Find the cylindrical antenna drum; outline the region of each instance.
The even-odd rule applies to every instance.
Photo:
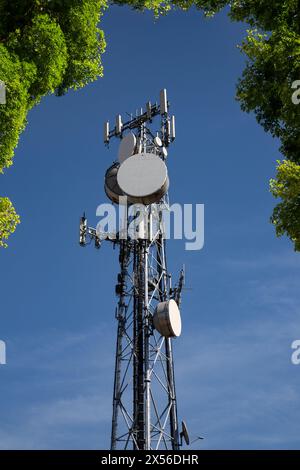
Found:
[[[116,118],[116,133],[117,135],[121,135],[122,131],[122,127],[123,127],[121,115],[117,115]]]
[[[146,109],[147,115],[147,119],[150,120],[152,119],[152,108],[151,103],[150,101],[146,103]]]
[[[117,179],[117,176],[119,168],[119,163],[115,163],[106,171],[105,178],[105,182],[104,186],[105,192],[109,198],[110,199],[114,202],[118,204],[120,203],[120,199],[119,198],[123,196],[124,198],[124,193],[119,186]]]
[[[167,91],[166,89],[162,89],[160,93],[160,111],[161,115],[165,115],[168,114],[168,106],[167,95]]]
[[[170,129],[170,137],[171,141],[174,141],[176,137],[176,126],[175,117],[174,114],[171,118]]]
[[[177,303],[173,299],[163,302],[158,302],[153,318],[153,323],[156,330],[163,336],[168,338],[173,337],[179,337],[181,333],[181,327],[182,329],[180,312]]]
[[[109,130],[110,126],[109,125],[109,121],[108,121],[104,123],[104,136],[103,134],[104,142],[105,144],[109,143]]]

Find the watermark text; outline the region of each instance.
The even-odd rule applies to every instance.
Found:
[[[300,80],[297,80],[292,83],[292,89],[296,90],[292,95],[292,103],[295,105],[299,105],[300,103]]]
[[[300,340],[294,340],[291,345],[291,347],[294,351],[291,356],[291,361],[293,365],[300,365]]]
[[[117,238],[123,240],[130,238],[131,240],[142,239],[154,240],[158,233],[162,233],[164,239],[185,240],[185,249],[189,251],[194,251],[201,250],[204,245],[204,204],[179,204],[175,203],[170,206],[155,204],[148,206],[141,204],[134,204],[128,205],[126,197],[120,197],[119,206],[108,203],[102,204],[97,207],[96,216],[101,218],[96,227],[97,234],[101,240],[108,238],[113,240]]]
[[[0,365],[5,365],[6,363],[6,345],[5,341],[1,340],[0,341]]]

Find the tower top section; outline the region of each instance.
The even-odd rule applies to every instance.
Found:
[[[170,104],[167,97],[167,89],[161,89],[159,103],[155,102],[153,105],[150,100],[146,104],[145,109],[141,108],[140,112],[135,114],[136,116],[131,115],[131,119],[123,123],[122,115],[118,114],[115,120],[115,124],[112,129],[109,121],[105,121],[103,136],[104,144],[108,146],[111,138],[115,137],[118,138],[123,139],[127,131],[132,131],[137,130],[139,134],[141,130],[149,124],[151,124],[156,116],[161,116],[161,126],[159,135],[156,137],[160,142],[162,146],[167,147],[174,141],[176,136],[175,121],[175,116],[169,114]]]

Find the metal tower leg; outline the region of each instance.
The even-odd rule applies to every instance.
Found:
[[[134,242],[135,244],[135,275],[136,279],[135,286],[135,303],[134,320],[135,324],[134,337],[135,359],[135,370],[134,378],[135,388],[134,419],[136,430],[136,437],[138,449],[144,449],[145,445],[145,418],[144,414],[145,410],[144,395],[144,299],[144,257],[142,241],[139,240]]]
[[[144,347],[145,357],[144,362],[145,372],[145,450],[150,450],[151,448],[151,397],[150,393],[151,389],[150,362],[149,352],[150,354],[149,345],[151,331],[150,328],[150,318],[149,309],[148,302],[149,304],[148,281],[148,258],[149,254],[148,247],[148,243],[146,241],[144,249],[144,303],[145,301],[144,310],[145,325],[144,334]]]
[[[173,358],[171,339],[167,338],[165,344],[166,349],[167,365],[167,370],[169,393],[169,403],[171,408],[170,415],[170,431],[172,438],[172,446],[173,450],[179,450],[179,439],[178,422],[177,411],[176,394],[174,373]]]
[[[170,412],[170,432],[172,439],[172,450],[179,450],[179,437],[178,426],[177,407],[175,382],[172,347],[172,343],[170,338],[166,338],[165,340],[166,362],[168,389]],[[167,271],[165,247],[165,241],[161,233],[159,234],[157,245],[158,260],[157,269],[160,274],[159,293],[160,300],[163,301],[167,300],[168,296],[167,277]],[[160,217],[160,225],[163,223]]]
[[[126,241],[121,241],[120,246],[120,253],[119,258],[121,270],[118,281],[119,281],[117,285],[119,289],[119,300],[116,312],[116,317],[118,321],[115,367],[113,402],[112,430],[111,435],[111,449],[115,451],[117,444],[117,440],[118,420],[120,403],[121,393],[121,379],[122,361],[123,339],[124,334],[126,331],[126,312],[127,308],[126,301],[126,282],[128,273],[127,271],[130,254],[130,244]]]

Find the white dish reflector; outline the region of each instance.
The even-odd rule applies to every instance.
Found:
[[[172,298],[171,300],[163,302],[158,303],[153,317],[153,321],[155,329],[163,336],[168,338],[173,337],[179,337],[181,333],[182,325],[181,320],[180,311],[177,304]]]
[[[141,203],[147,205],[155,202],[159,202],[168,190],[169,182],[166,165],[161,158],[153,154],[147,153],[140,153],[126,159],[120,166],[117,176],[118,183],[122,191],[127,194],[130,202],[135,203]]]
[[[127,158],[132,156],[135,152],[136,142],[136,137],[133,133],[129,133],[122,139],[119,147],[118,158],[119,162],[121,163],[127,159]]]
[[[117,175],[119,167],[119,163],[115,163],[106,171],[105,178],[105,186],[104,184],[105,191],[108,197],[114,202],[118,204],[120,203],[120,197],[124,196],[123,192],[120,188],[117,181]]]

